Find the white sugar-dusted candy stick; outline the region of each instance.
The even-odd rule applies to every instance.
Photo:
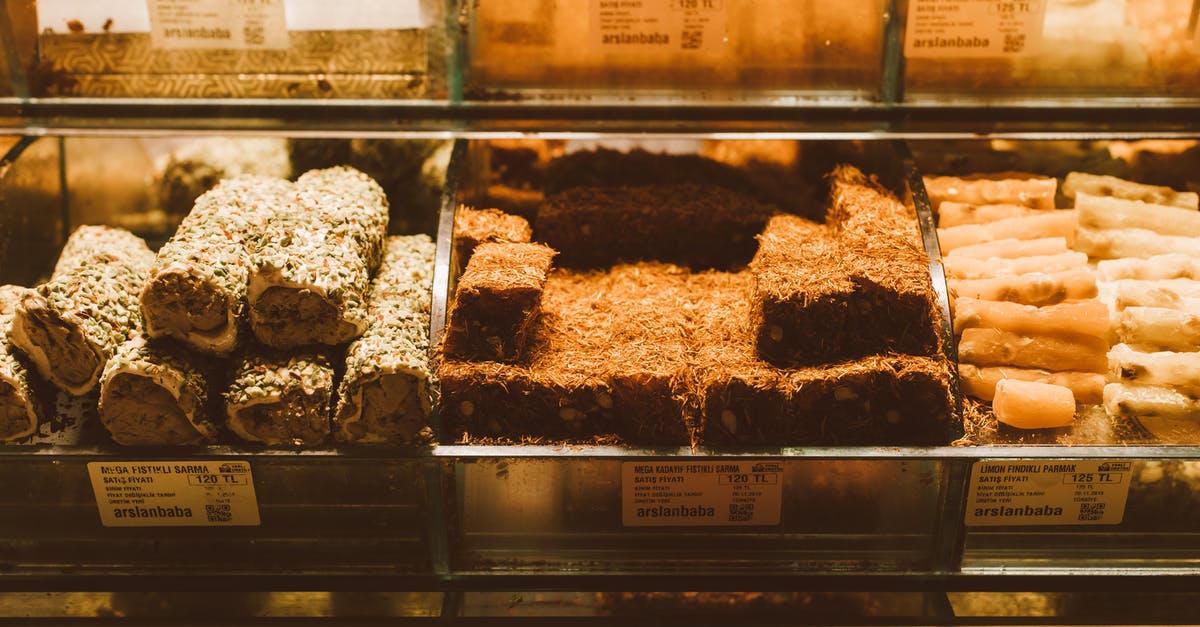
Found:
[[[1124,417],[1144,417],[1200,418],[1200,401],[1177,390],[1165,386],[1142,385],[1123,383],[1109,383],[1104,388],[1104,406],[1109,416]]]
[[[1147,258],[1163,255],[1180,254],[1200,258],[1200,237],[1190,237],[1165,235],[1144,229],[1095,229],[1080,227],[1077,232],[1075,248],[1093,258],[1102,259],[1114,259],[1126,257]]]
[[[1076,199],[1076,208],[1079,226],[1084,228],[1099,229],[1142,229],[1165,235],[1195,237],[1200,236],[1200,211],[1138,201],[1081,194]]]
[[[1131,307],[1152,307],[1173,309],[1193,313],[1200,313],[1200,281],[1188,279],[1156,280],[1155,281],[1133,280],[1123,280],[1112,282],[1109,286],[1114,296],[1115,309],[1119,311]]]
[[[1056,372],[1042,369],[1022,368],[1009,366],[991,367],[980,367],[972,364],[962,363],[959,367],[959,376],[965,392],[981,400],[991,401],[994,397],[996,384],[1003,379],[1011,379],[1057,385],[1071,389],[1077,402],[1081,404],[1101,404],[1103,396],[1103,390],[1107,378],[1102,374],[1091,372],[1067,371]]]
[[[1107,345],[1102,339],[1084,335],[1040,336],[1025,336],[992,328],[971,328],[963,331],[958,347],[959,362],[982,366],[1013,366],[1023,368],[1065,370],[1102,373],[1108,370]]]
[[[1128,307],[1120,312],[1119,321],[1116,331],[1117,337],[1123,343],[1175,351],[1193,351],[1200,350],[1200,315],[1171,309],[1151,307]]]
[[[1097,262],[1099,277],[1102,281],[1114,281],[1124,279],[1148,280],[1186,278],[1200,281],[1200,258],[1190,256],[1183,254],[1164,254],[1143,259],[1131,258],[1104,260]]]
[[[961,297],[955,301],[956,307],[954,323],[956,333],[970,327],[991,327],[1022,334],[1037,335],[1078,334],[1106,338],[1109,330],[1109,317],[1107,305],[1099,301],[1086,301],[1036,307],[1014,303],[986,301],[972,298]]]
[[[1111,375],[1126,382],[1141,384],[1174,386],[1194,394],[1200,393],[1200,353],[1184,352],[1140,352],[1125,344],[1114,345],[1108,355]]]
[[[1068,198],[1076,198],[1080,193],[1100,197],[1111,197],[1129,200],[1134,200],[1195,210],[1200,208],[1200,195],[1193,192],[1179,192],[1167,187],[1137,183],[1111,176],[1090,174],[1078,172],[1070,172],[1062,183],[1062,194]]]

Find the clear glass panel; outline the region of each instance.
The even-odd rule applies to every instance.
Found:
[[[444,3],[436,0],[354,0],[334,10],[317,2],[286,2],[282,15],[235,17],[215,20],[196,17],[171,21],[169,13],[154,14],[155,3],[106,3],[102,9],[81,3],[58,0],[21,0],[8,3],[23,56],[28,57],[29,83],[33,96],[128,98],[299,98],[303,99],[358,98],[383,100],[442,99],[446,98]]]
[[[1192,0],[1043,0],[1046,7],[1043,20],[1010,47],[1010,51],[983,58],[954,55],[954,47],[941,47],[937,53],[916,53],[905,59],[906,101],[1012,98],[1191,96],[1200,93],[1200,46],[1197,42],[1195,6]],[[914,6],[935,7],[924,0],[907,0],[907,21],[915,21]],[[1013,3],[1011,7],[1039,7],[1042,2]],[[991,13],[985,19],[994,24],[1000,20]],[[974,37],[950,37],[964,42]],[[958,3],[964,12],[970,3]],[[1041,34],[1040,46],[1036,43],[1039,30]]]
[[[280,618],[381,617],[427,617],[440,615],[442,594],[413,592],[401,593],[295,592],[221,592],[218,599],[210,592],[106,592],[0,593],[0,618],[90,618],[182,620]]]
[[[219,527],[150,527],[106,528],[101,525],[85,464],[97,458],[8,455],[0,457],[0,476],[7,477],[0,490],[0,563],[7,572],[27,574],[164,573],[201,575],[234,572],[270,573],[301,570],[395,573],[430,571],[426,521],[425,478],[422,461],[351,460],[337,457],[242,457],[250,462],[261,520],[261,526]],[[121,459],[146,460],[148,456],[126,455]],[[180,452],[170,459],[195,457]]]
[[[924,616],[922,595],[912,593],[748,592],[600,592],[562,593],[540,592],[502,592],[468,593],[465,597],[462,615],[468,617],[560,617],[609,616],[637,624],[644,620],[653,625],[655,619],[694,617],[706,620],[738,622],[753,621],[773,622],[781,620],[799,624],[820,624],[819,620],[846,620],[852,618],[913,617]]]
[[[967,570],[997,570],[1115,568],[1180,569],[1193,570],[1200,566],[1200,462],[1173,460],[1169,461],[1134,461],[1132,480],[1123,520],[1119,525],[1032,527],[968,527],[962,567]]]
[[[878,0],[848,2],[775,0],[744,2],[726,0],[686,3],[662,1],[635,3],[604,2],[600,0],[485,0],[470,4],[468,79],[466,93],[467,100],[503,100],[517,98],[589,99],[612,101],[644,100],[759,101],[773,97],[790,99],[810,97],[870,100],[877,99],[882,68],[886,2]]]
[[[785,465],[781,525],[769,527],[623,527],[622,514],[621,460],[496,458],[459,462],[458,523],[452,537],[454,569],[467,572],[490,571],[554,572],[559,570],[633,573],[660,572],[735,571],[761,573],[852,568],[863,570],[927,570],[935,533],[942,464],[932,461],[791,461]]]

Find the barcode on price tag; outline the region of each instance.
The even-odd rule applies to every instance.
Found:
[[[646,461],[622,463],[622,518],[624,526],[717,526],[776,525],[780,523],[783,475],[782,462],[698,462]]]

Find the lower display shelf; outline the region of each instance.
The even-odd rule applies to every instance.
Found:
[[[1040,592],[846,591],[671,592],[655,591],[548,591],[517,589],[460,592],[296,591],[278,592],[228,591],[215,604],[212,591],[0,593],[0,625],[71,625],[75,624],[168,625],[368,625],[407,623],[419,624],[676,625],[1004,625],[1191,624],[1198,595],[1194,592],[1143,592],[1100,588],[1092,591]]]
[[[845,575],[878,576],[895,583],[909,577],[999,576],[1015,574],[1046,582],[1059,575],[1121,576],[1174,575],[1167,580],[1200,579],[1200,488],[1195,481],[1200,453],[1191,447],[1093,448],[1049,447],[778,449],[770,451],[688,451],[604,447],[445,447],[400,449],[334,448],[299,452],[216,447],[179,451],[104,448],[10,447],[0,452],[0,589],[91,586],[117,575],[149,578],[153,582],[281,580],[279,585],[349,586],[351,581],[441,590],[511,580],[529,585],[587,589],[597,581],[694,582],[710,578],[718,587],[755,582],[815,583]],[[1026,516],[1004,526],[972,517],[967,503],[984,502],[979,474],[987,468],[1050,469],[1054,482],[1103,480],[1079,473],[1100,463],[1121,471],[1116,493],[1097,496],[1108,519],[1039,521]],[[188,489],[215,502],[239,490],[205,487],[244,468],[252,478],[249,504],[234,500],[233,511],[206,511],[204,520],[178,527],[167,512]],[[1030,488],[1029,493],[1073,515],[1072,504]],[[161,483],[174,475],[197,485],[180,489]],[[1020,496],[1007,513],[1029,514]],[[119,474],[122,468],[149,476],[148,482]],[[104,469],[127,482],[104,483]],[[111,518],[118,508],[137,520]],[[716,516],[699,522],[687,519],[702,513]]]

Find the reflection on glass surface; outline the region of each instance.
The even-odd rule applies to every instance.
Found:
[[[485,0],[471,4],[468,99],[511,99],[545,91],[567,99],[579,97],[624,101],[646,98],[754,101],[766,94],[793,96],[814,91],[847,92],[858,98],[874,98],[880,81],[885,3],[877,0],[858,2],[768,0],[753,2],[723,1],[695,3],[698,9],[686,10],[676,3],[639,3],[640,9],[612,9],[594,0]],[[698,16],[690,23],[684,14]]]
[[[306,98],[437,99],[445,96],[443,37],[443,3],[433,0],[352,0],[337,7],[311,2],[264,3],[266,16],[254,13],[254,4],[243,19],[236,10],[216,20],[197,17],[169,22],[151,10],[155,3],[79,3],[56,0],[24,0],[8,3],[34,96],[128,98]]]
[[[1020,96],[1098,96],[1195,95],[1200,88],[1200,45],[1196,45],[1192,0],[1046,0],[1040,48],[996,58],[968,59],[952,57],[907,59],[905,83],[909,100]]]

